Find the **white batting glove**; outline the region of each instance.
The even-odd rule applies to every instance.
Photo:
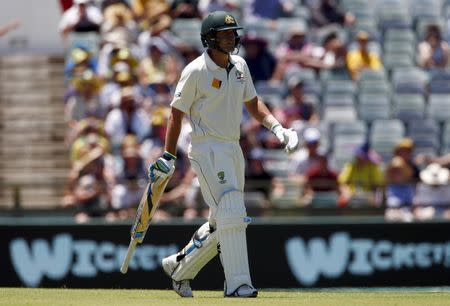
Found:
[[[299,142],[297,133],[292,129],[287,129],[283,128],[280,124],[276,124],[271,130],[282,144],[285,144],[285,151],[290,154],[296,150],[298,146]]]
[[[175,169],[175,165],[176,157],[168,152],[164,152],[164,154],[155,162],[149,166],[149,175],[148,175],[151,181],[151,182],[155,182],[159,179],[164,179],[172,175]]]

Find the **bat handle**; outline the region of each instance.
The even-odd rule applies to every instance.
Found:
[[[127,252],[121,267],[120,269],[121,273],[126,274],[128,270],[128,266],[134,252],[137,244],[137,240],[135,239],[131,239]]]

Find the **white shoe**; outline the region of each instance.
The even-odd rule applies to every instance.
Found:
[[[223,295],[226,297],[257,297],[258,293],[258,292],[254,287],[250,285],[244,284],[237,288],[233,293]]]
[[[172,285],[175,292],[182,297],[193,297],[192,289],[191,289],[189,280],[186,280],[176,281],[172,279],[172,275],[173,272],[176,268],[178,264],[176,258],[177,258],[177,254],[175,254],[170,256],[163,259],[162,261],[162,265],[163,269],[165,272],[172,280]]]

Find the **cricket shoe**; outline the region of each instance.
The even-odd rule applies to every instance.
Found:
[[[172,279],[172,274],[178,265],[177,258],[177,254],[175,254],[170,256],[163,259],[162,261],[162,265],[163,269],[165,272],[172,280],[172,285],[175,292],[182,297],[193,297],[192,289],[191,289],[189,280],[186,280],[176,281]]]
[[[250,285],[244,284],[239,287],[233,292],[230,294],[224,294],[224,297],[237,297],[246,298],[253,297],[257,297],[258,293],[258,292],[254,287]]]

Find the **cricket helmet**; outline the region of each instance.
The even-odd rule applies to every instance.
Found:
[[[235,18],[229,13],[225,11],[216,11],[209,14],[203,21],[201,27],[201,39],[203,46],[213,49],[218,49],[218,42],[216,38],[216,33],[220,31],[230,30],[231,29],[236,31],[242,28],[237,22]],[[236,32],[235,47],[239,45],[240,40],[240,36]]]

